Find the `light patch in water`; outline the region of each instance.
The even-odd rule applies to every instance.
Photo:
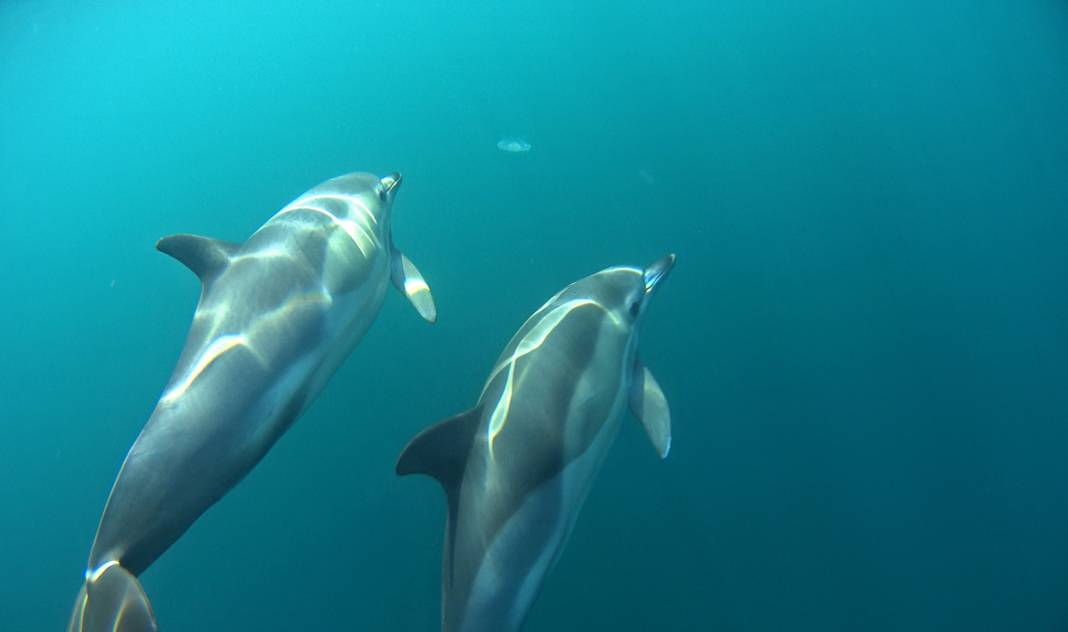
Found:
[[[497,146],[502,151],[513,153],[524,153],[529,151],[532,149],[532,145],[528,142],[520,138],[512,137],[506,137],[498,141]]]

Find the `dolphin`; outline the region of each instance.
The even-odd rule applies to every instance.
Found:
[[[638,417],[660,458],[667,457],[671,443],[669,407],[661,389],[638,355],[638,331],[653,293],[674,266],[675,256],[670,254],[643,270],[635,267],[611,267],[569,285],[532,314],[507,345],[489,374],[475,407],[421,432],[404,448],[395,467],[398,475],[423,474],[437,479],[445,491],[448,507],[443,549],[442,590],[442,629],[446,632],[511,631],[520,629],[545,577],[562,552],[592,482],[617,433],[626,406]]]
[[[402,177],[395,173],[385,178],[356,172],[323,182],[284,207],[241,245],[183,233],[162,238],[155,247],[189,267],[203,284],[191,328],[175,369],[147,423],[129,450],[107,501],[89,557],[85,579],[69,623],[70,632],[140,632],[158,629],[150,604],[136,577],[166,551],[201,515],[239,482],[259,461],[307,407],[372,324],[381,307],[390,278],[427,322],[436,321],[436,309],[428,286],[417,268],[394,246],[391,233],[391,206]]]

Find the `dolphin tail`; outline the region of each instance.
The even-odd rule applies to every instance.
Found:
[[[111,562],[94,571],[90,572],[79,593],[68,628],[68,632],[158,632],[158,627],[148,599],[136,577],[115,562]]]

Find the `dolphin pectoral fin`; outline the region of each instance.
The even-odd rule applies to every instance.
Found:
[[[666,458],[671,448],[671,427],[669,407],[665,396],[652,374],[643,364],[637,363],[634,369],[635,373],[632,381],[629,400],[632,412],[641,422],[657,454],[662,458]]]
[[[459,483],[481,416],[481,407],[479,406],[442,421],[422,431],[411,440],[399,456],[396,466],[396,473],[400,476],[412,474],[424,474],[437,480],[445,489],[447,493]]]
[[[157,632],[158,628],[149,602],[138,580],[116,562],[111,562],[89,575],[79,594],[68,628],[69,632]]]
[[[240,245],[211,238],[187,234],[176,234],[163,237],[156,244],[157,250],[170,255],[185,265],[192,271],[204,282],[215,276],[228,265],[231,259],[239,251]]]
[[[393,249],[391,256],[391,274],[393,285],[405,295],[422,318],[431,323],[436,322],[437,314],[435,304],[429,287],[421,274],[414,264],[400,251]]]

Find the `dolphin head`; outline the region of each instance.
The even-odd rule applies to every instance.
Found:
[[[376,179],[371,188],[378,201],[377,205],[369,206],[379,225],[383,228],[388,247],[392,248],[391,210],[393,201],[402,181],[402,175],[398,172],[394,172],[386,176]]]
[[[644,269],[630,266],[621,266],[605,269],[577,282],[571,288],[601,306],[613,319],[619,325],[628,328],[636,328],[657,289],[673,268],[676,260],[675,254],[669,254],[653,263]]]
[[[379,179],[377,189],[378,196],[387,206],[391,206],[393,200],[396,192],[402,182],[402,176],[399,172],[394,172]]]
[[[309,191],[311,195],[319,194],[332,195],[354,202],[356,206],[365,209],[374,219],[376,223],[383,227],[388,227],[391,207],[393,200],[402,180],[401,174],[395,172],[382,178],[370,173],[356,172],[336,177]]]

